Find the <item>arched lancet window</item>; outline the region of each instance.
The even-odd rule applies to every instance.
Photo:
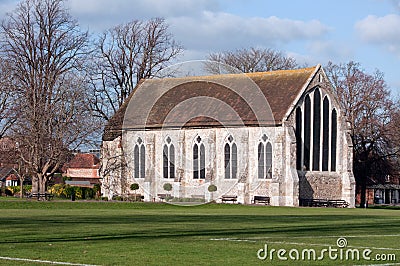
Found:
[[[310,156],[311,136],[311,102],[310,97],[308,94],[305,99],[304,114],[304,163],[304,169],[302,170],[309,170],[310,168]]]
[[[267,178],[272,178],[272,146],[270,142],[268,142],[266,146],[266,166]]]
[[[227,138],[227,142],[225,143],[224,150],[224,154],[225,154],[224,158],[225,174],[225,178],[228,179],[236,179],[237,177],[237,146],[234,142],[233,138],[231,135]]]
[[[316,88],[314,91],[306,95],[302,107],[297,107],[295,114],[295,128],[296,146],[297,150],[296,155],[296,167],[298,170],[311,171],[336,171],[337,164],[338,118],[337,110],[331,100],[329,94],[324,93],[320,88]]]
[[[296,110],[296,128],[295,132],[296,140],[296,167],[298,170],[302,170],[302,125],[302,112],[300,107],[297,107]]]
[[[163,177],[166,178],[175,178],[175,163],[174,158],[175,160],[175,156],[174,146],[171,141],[171,137],[170,139],[169,135],[166,139],[163,149]]]
[[[259,179],[272,178],[272,146],[270,142],[268,142],[268,137],[264,134],[261,139],[258,145],[258,177]]]
[[[134,178],[145,178],[145,146],[141,138],[139,137],[137,140],[137,142],[134,147]]]
[[[332,120],[331,142],[331,171],[336,171],[336,159],[337,141],[337,113],[336,109],[333,109],[332,112]]]
[[[200,136],[196,136],[195,142],[193,146],[193,178],[196,179],[205,179],[205,174],[206,176],[205,169],[205,147]]]
[[[330,108],[329,100],[326,96],[323,101],[323,127],[322,134],[323,132],[322,143],[322,171],[328,171],[329,161],[329,136],[330,132],[329,128]]]
[[[138,178],[140,177],[139,172],[140,174],[140,167],[139,160],[140,162],[139,150],[139,146],[136,144],[134,147],[134,178]]]
[[[321,119],[321,95],[319,89],[316,89],[314,93],[314,100],[313,121],[313,157],[312,170],[317,172],[320,168],[320,149]]]
[[[261,179],[265,178],[265,146],[264,144],[260,142],[258,145],[258,178]]]

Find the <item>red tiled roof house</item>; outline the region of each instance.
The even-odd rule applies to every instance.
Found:
[[[91,185],[100,184],[99,175],[100,164],[100,160],[94,155],[89,153],[79,153],[74,156],[72,160],[67,163],[64,167],[65,175],[71,179],[71,181],[89,181]]]

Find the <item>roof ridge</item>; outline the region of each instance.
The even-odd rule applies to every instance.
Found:
[[[261,76],[269,75],[267,76],[275,75],[279,75],[293,73],[297,73],[295,72],[302,73],[308,71],[312,71],[316,69],[319,65],[314,65],[316,66],[294,69],[275,70],[267,71],[254,72],[236,73],[227,73],[223,74],[207,75],[201,75],[178,77],[156,78],[144,79],[144,81],[177,80],[194,79],[198,78],[205,79],[215,79],[220,78],[235,77],[246,76],[250,77]]]
[[[298,72],[302,72],[311,71],[317,68],[318,66],[318,65],[316,66],[303,68],[295,69],[279,70],[267,71],[261,72],[257,72],[243,73],[246,75],[250,76],[265,75],[282,74]]]

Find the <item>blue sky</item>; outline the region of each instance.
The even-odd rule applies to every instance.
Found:
[[[72,14],[80,23],[82,27],[96,33],[120,23],[135,19],[148,19],[154,17],[164,17],[170,25],[170,30],[186,50],[180,60],[205,59],[208,53],[249,47],[270,48],[278,49],[296,58],[299,63],[314,64],[320,63],[324,65],[329,61],[336,63],[343,63],[352,60],[359,62],[369,72],[377,68],[382,71],[389,86],[395,95],[400,94],[400,75],[399,71],[400,55],[400,0],[290,0],[145,0],[69,0],[68,5]],[[13,10],[18,0],[0,0],[0,18],[4,17],[5,12]]]

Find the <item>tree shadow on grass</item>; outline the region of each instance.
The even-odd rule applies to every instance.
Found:
[[[67,215],[57,216],[13,218],[0,217],[0,229],[8,226],[13,228],[13,235],[6,235],[0,240],[0,244],[13,243],[67,242],[72,241],[96,241],[129,239],[142,240],[149,239],[193,237],[212,238],[235,238],[255,236],[259,235],[266,236],[314,236],[335,235],[340,236],[344,235],[370,232],[380,233],[397,232],[400,218],[376,216],[338,215],[324,215],[320,216],[312,215],[222,215],[149,215],[109,215],[73,216]],[[35,233],[31,232],[36,229]]]

